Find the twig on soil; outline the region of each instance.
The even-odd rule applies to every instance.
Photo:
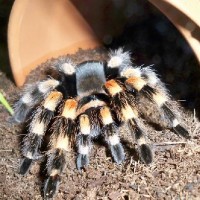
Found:
[[[166,142],[158,143],[154,143],[154,146],[160,146],[173,145],[181,144],[185,144],[188,143],[183,141],[181,142]]]
[[[14,150],[10,149],[0,149],[0,152],[12,152]]]
[[[192,113],[194,113],[194,117],[193,118],[194,122],[196,122],[196,110],[194,108],[194,112]]]
[[[128,170],[129,171],[133,161],[132,157],[131,157],[130,161],[126,169],[125,173],[127,174]]]
[[[196,116],[196,109],[194,109],[193,112],[193,119],[191,123],[193,124],[193,126],[192,125],[190,129],[191,135],[192,136],[198,135],[199,129],[200,127],[199,122]],[[194,129],[193,131],[193,127],[196,127]]]

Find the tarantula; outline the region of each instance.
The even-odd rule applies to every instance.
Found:
[[[30,122],[28,132],[23,141],[22,152],[24,157],[20,169],[20,174],[25,174],[28,170],[33,162],[41,157],[40,147],[45,133],[50,133],[50,140],[49,149],[47,153],[48,158],[47,165],[47,169],[48,177],[44,185],[44,197],[49,198],[53,197],[57,190],[60,180],[60,176],[64,169],[67,161],[66,156],[67,152],[71,151],[71,147],[77,146],[78,155],[76,162],[78,170],[89,165],[89,156],[91,149],[93,139],[102,136],[105,140],[115,162],[119,164],[124,160],[125,156],[124,150],[120,141],[119,128],[122,124],[126,123],[137,143],[138,147],[138,151],[142,161],[146,164],[150,164],[153,159],[152,151],[145,138],[145,129],[141,117],[153,123],[158,124],[166,128],[173,129],[175,133],[186,138],[190,138],[188,131],[180,124],[176,114],[170,109],[168,102],[170,97],[164,85],[150,66],[144,67],[133,66],[129,52],[125,52],[122,48],[110,52],[108,62],[93,61],[94,60],[81,63],[76,65],[68,59],[63,59],[56,63],[53,67],[58,73],[57,79],[50,77],[42,81],[25,88],[22,97],[15,103],[15,120],[20,123],[25,121],[30,116]]]

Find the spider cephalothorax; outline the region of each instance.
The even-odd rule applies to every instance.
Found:
[[[20,173],[25,175],[33,161],[41,157],[40,147],[44,136],[47,132],[51,135],[49,145],[47,167],[48,178],[45,183],[44,188],[44,198],[53,197],[56,192],[60,179],[60,175],[64,169],[67,161],[66,154],[76,146],[78,151],[77,164],[78,169],[85,167],[89,164],[89,156],[92,145],[92,140],[100,135],[104,138],[109,148],[115,162],[119,164],[124,160],[125,156],[123,147],[120,141],[119,127],[126,122],[138,146],[138,151],[142,161],[147,164],[151,163],[153,158],[152,151],[145,138],[145,129],[141,119],[141,116],[148,121],[174,130],[175,133],[186,138],[190,138],[188,131],[180,124],[176,114],[170,108],[168,101],[170,98],[164,85],[150,67],[138,67],[132,65],[129,53],[119,49],[110,53],[108,62],[92,61],[83,62],[75,66],[70,60],[63,60],[53,67],[58,73],[57,79],[49,78],[25,88],[23,95],[15,105],[15,120],[19,122],[24,122],[31,115],[27,137],[24,137],[22,151],[24,158],[20,168]]]

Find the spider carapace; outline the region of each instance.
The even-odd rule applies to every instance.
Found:
[[[171,110],[169,103],[170,97],[164,85],[151,67],[139,67],[132,64],[129,52],[125,52],[122,48],[110,52],[108,62],[92,61],[84,62],[76,65],[68,59],[63,59],[53,67],[58,73],[57,79],[48,78],[38,83],[26,86],[21,97],[15,104],[15,121],[22,123],[29,118],[30,122],[27,135],[23,139],[22,153],[24,157],[20,169],[20,174],[25,174],[28,170],[33,162],[42,156],[40,149],[44,136],[47,132],[51,135],[47,154],[47,169],[48,177],[44,185],[44,198],[52,198],[56,193],[60,180],[60,176],[64,169],[67,161],[66,156],[67,152],[72,151],[75,145],[78,153],[76,162],[78,170],[89,165],[89,155],[92,148],[92,140],[100,136],[104,138],[115,162],[119,164],[123,162],[125,155],[123,147],[120,141],[119,127],[125,124],[129,127],[132,137],[136,140],[140,157],[145,164],[150,164],[153,159],[152,151],[146,139],[145,127],[141,118],[151,122],[173,130],[177,134],[186,138],[190,138],[188,131],[180,124],[176,113]],[[152,115],[152,108],[154,113]]]

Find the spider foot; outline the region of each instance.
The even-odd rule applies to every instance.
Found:
[[[60,181],[60,177],[58,174],[54,176],[50,176],[47,180],[44,187],[44,197],[45,199],[54,198],[52,197],[56,194]]]
[[[21,175],[25,175],[28,171],[31,165],[33,160],[28,158],[24,158],[20,167],[19,172]]]
[[[79,154],[77,158],[77,166],[78,170],[80,170],[84,167],[87,167],[89,163],[89,156],[86,154]]]
[[[110,147],[112,155],[114,160],[117,164],[121,164],[125,158],[125,155],[124,150],[121,144],[122,143],[119,143],[115,145],[111,145],[111,147]]]
[[[191,137],[186,129],[179,124],[177,126],[173,128],[174,130],[177,134],[182,136],[187,139],[190,139]]]
[[[142,144],[139,149],[140,156],[142,160],[145,164],[149,164],[152,163],[153,159],[153,155],[150,147],[148,147],[150,146],[146,144]]]

